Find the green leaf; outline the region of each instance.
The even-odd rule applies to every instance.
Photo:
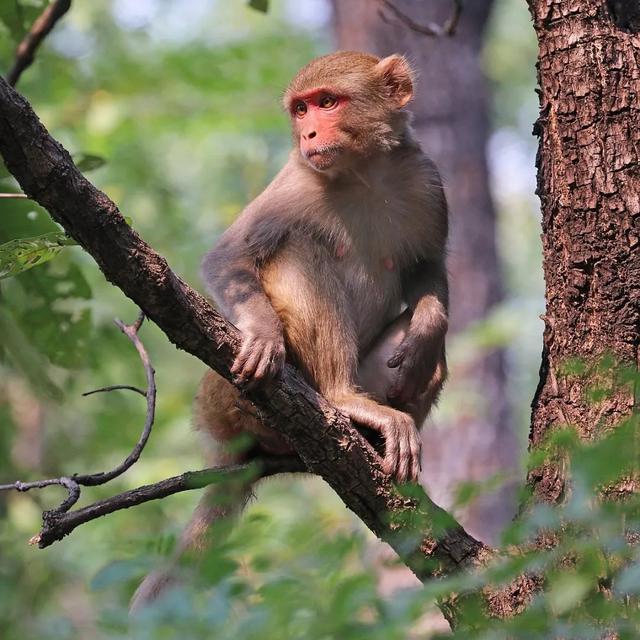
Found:
[[[52,232],[40,236],[12,240],[0,246],[0,279],[11,277],[47,262],[57,256],[60,251],[66,246],[76,245],[75,241],[69,238],[62,232]]]
[[[257,11],[265,13],[269,10],[269,0],[249,0],[247,5]]]
[[[83,172],[87,172],[95,170],[105,165],[106,163],[106,159],[100,156],[86,153],[81,153],[73,156],[74,162],[79,170]]]
[[[87,303],[92,297],[91,287],[78,266],[62,257],[39,268],[25,273],[12,284],[19,284],[29,304],[21,304],[14,298],[13,305],[19,312],[16,317],[32,345],[48,358],[51,363],[67,368],[77,368],[86,365],[87,357],[91,350],[87,348],[92,331],[91,310]]]

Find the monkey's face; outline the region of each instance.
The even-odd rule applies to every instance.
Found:
[[[348,99],[346,96],[339,96],[329,90],[319,89],[304,95],[295,96],[291,104],[291,112],[293,133],[303,159],[314,169],[318,171],[325,171],[343,163],[350,144],[348,133],[341,128]]]
[[[413,90],[411,69],[405,59],[399,56],[391,56],[382,60],[368,54],[349,52],[339,52],[312,61],[298,73],[285,94],[284,103],[291,116],[293,138],[304,161],[316,171],[339,170],[349,168],[376,153],[388,151],[397,144],[402,127],[398,127],[397,112],[410,100]]]

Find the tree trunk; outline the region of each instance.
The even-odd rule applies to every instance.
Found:
[[[594,439],[615,425],[633,409],[633,392],[627,387],[615,387],[611,395],[598,403],[587,398],[588,387],[596,381],[607,384],[606,375],[589,368],[582,374],[567,375],[564,365],[571,359],[579,358],[591,368],[605,354],[611,354],[618,361],[638,367],[640,323],[640,91],[640,13],[636,2],[595,0],[528,0],[539,44],[540,117],[534,129],[540,139],[538,158],[538,193],[541,197],[546,298],[545,331],[539,386],[534,399],[530,443],[536,448],[554,427],[573,425],[584,440]],[[566,481],[561,463],[549,462],[529,474],[537,499],[553,503],[562,499]],[[625,491],[638,490],[638,483],[632,479],[625,484]]]
[[[381,4],[367,0],[334,0],[336,32],[340,48],[366,50],[382,56],[397,52],[406,54],[418,69],[417,93],[410,107],[414,115],[414,128],[425,150],[436,162],[443,176],[451,211],[451,237],[449,247],[449,266],[451,285],[451,326],[453,334],[482,319],[502,298],[502,281],[497,258],[495,231],[495,212],[490,193],[488,171],[485,153],[489,134],[487,86],[479,64],[479,54],[492,0],[472,0],[466,2],[454,37],[431,38],[411,30],[388,13],[375,11]],[[517,440],[510,428],[503,351],[493,350],[452,369],[445,394],[461,399],[455,424],[445,424],[443,419],[424,428],[423,479],[434,501],[447,507],[451,505],[455,488],[459,482],[486,478],[517,465]],[[483,540],[495,542],[498,533],[514,513],[513,490],[507,489],[477,500],[459,517],[468,530]],[[444,24],[452,11],[452,0],[394,0],[394,5],[417,22]]]

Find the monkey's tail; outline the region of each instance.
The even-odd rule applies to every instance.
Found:
[[[176,550],[165,566],[153,571],[146,576],[135,592],[130,603],[130,613],[134,614],[149,605],[173,587],[179,585],[178,568],[181,557],[187,553],[202,557],[211,545],[210,529],[215,522],[225,518],[236,516],[240,514],[252,495],[253,482],[238,488],[234,495],[234,500],[230,500],[227,495],[223,504],[219,504],[219,487],[209,487],[195,510],[189,523],[183,532]]]

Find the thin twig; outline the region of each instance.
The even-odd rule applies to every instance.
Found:
[[[61,539],[83,524],[119,510],[126,509],[150,501],[163,498],[177,493],[201,488],[222,481],[231,476],[242,473],[249,473],[261,478],[283,473],[306,472],[305,466],[297,456],[282,456],[265,458],[248,464],[209,468],[197,471],[190,471],[149,485],[145,485],[99,501],[77,510],[65,512],[56,510],[43,513],[43,527],[39,534],[30,539],[30,543],[44,548]]]
[[[18,46],[16,50],[16,57],[13,66],[5,78],[10,85],[15,86],[23,71],[29,67],[33,62],[35,52],[43,40],[53,28],[58,20],[68,11],[71,5],[71,0],[55,0],[49,4],[35,21],[30,29]]]
[[[402,11],[390,0],[378,0],[382,5],[396,17],[400,22],[413,31],[426,36],[433,37],[454,36],[462,11],[462,0],[453,0],[453,11],[451,16],[446,22],[444,26],[432,22],[424,23],[419,23],[414,20],[408,15]]]
[[[452,37],[455,33],[462,13],[463,7],[463,0],[453,0],[453,11],[451,16],[445,24],[444,29],[445,34]]]
[[[28,199],[27,195],[23,193],[0,193],[0,199]]]
[[[123,462],[111,471],[73,476],[77,483],[84,486],[95,486],[103,484],[122,474],[132,466],[139,458],[147,442],[151,432],[155,416],[156,395],[155,372],[151,364],[145,348],[137,335],[144,319],[142,311],[134,324],[128,325],[119,320],[115,320],[115,323],[134,345],[143,364],[145,370],[147,382],[147,391],[142,393],[147,399],[147,410],[144,427],[138,441],[131,452]]]
[[[110,385],[112,386],[103,387],[82,393],[83,397],[89,396],[94,394],[106,392],[110,392],[116,390],[129,390],[137,393],[145,397],[147,395],[145,391],[137,387],[129,385]]]
[[[117,385],[91,391],[84,395],[123,388],[132,390],[147,398],[147,410],[143,430],[136,444],[131,452],[123,462],[110,471],[91,474],[75,474],[71,477],[64,476],[59,478],[40,480],[26,483],[21,481],[5,484],[0,484],[0,491],[12,490],[23,491],[57,485],[66,488],[68,492],[67,498],[55,509],[44,514],[51,518],[55,518],[69,511],[78,500],[80,496],[80,486],[95,486],[103,484],[122,474],[138,460],[147,442],[151,432],[155,415],[156,394],[155,373],[145,349],[137,334],[145,318],[142,311],[134,324],[128,325],[119,320],[115,320],[116,324],[134,345],[143,364],[147,380],[147,391],[126,385]]]
[[[66,488],[68,492],[67,498],[57,507],[56,511],[63,513],[69,510],[78,500],[80,496],[80,488],[78,484],[74,479],[64,476],[59,478],[42,480],[30,482],[15,481],[14,483],[4,484],[0,484],[0,491],[4,491],[14,489],[20,492],[25,492],[34,489],[38,489],[56,485]]]

